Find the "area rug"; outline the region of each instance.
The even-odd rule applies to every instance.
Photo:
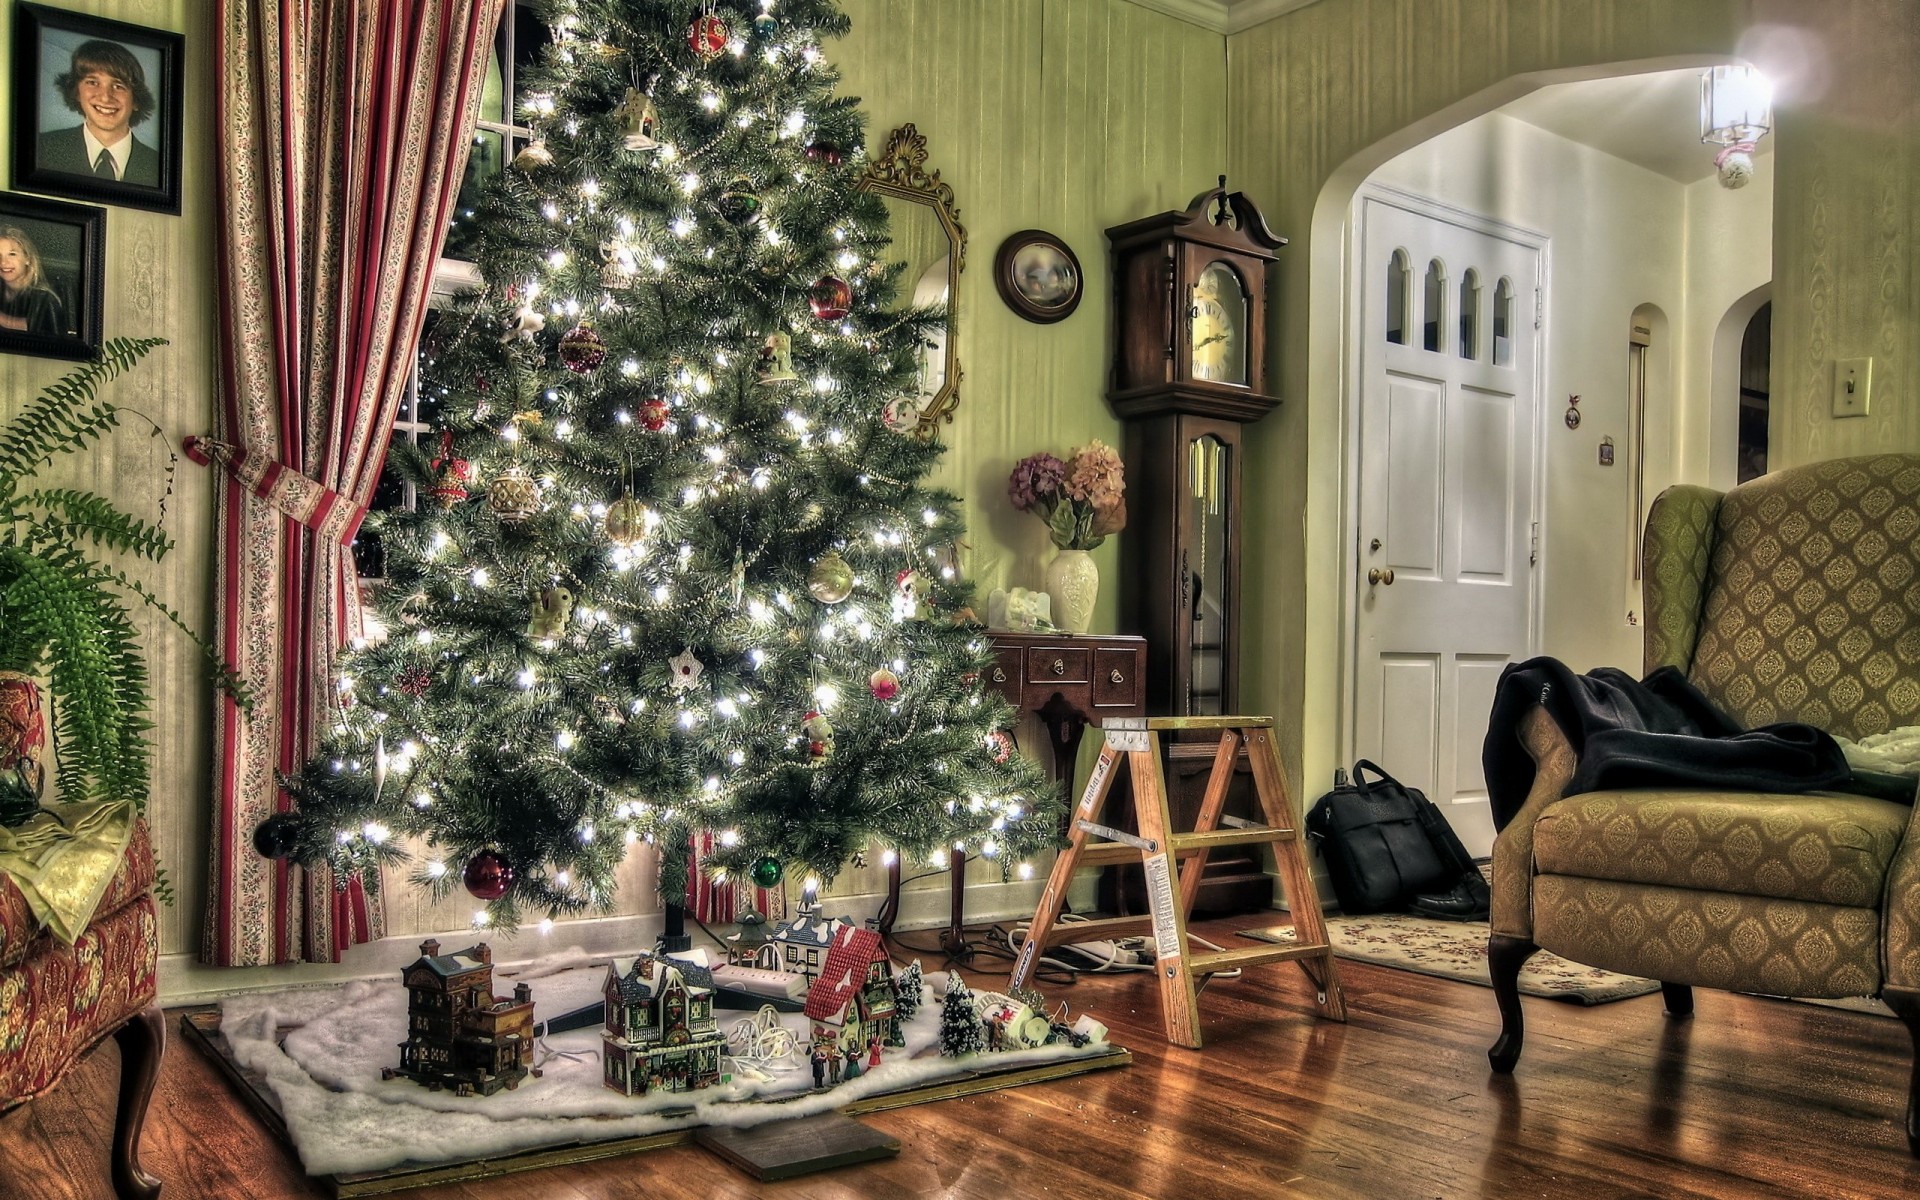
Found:
[[[1473,922],[1448,922],[1393,912],[1358,918],[1330,914],[1325,918],[1337,957],[1491,987],[1487,955],[1488,924]],[[1659,982],[1588,967],[1542,951],[1529,958],[1520,974],[1519,989],[1523,993],[1591,1006],[1658,992]],[[1763,997],[1891,1017],[1895,1014],[1881,1001],[1873,998],[1819,999]],[[1287,944],[1295,939],[1291,925],[1242,932],[1242,936],[1261,941]]]
[[[1491,987],[1487,955],[1487,924],[1452,922],[1394,913],[1357,917],[1329,915],[1325,919],[1337,957]],[[1659,982],[1610,972],[1569,961],[1543,951],[1529,958],[1519,977],[1520,992],[1589,1006],[1658,992]],[[1241,936],[1265,942],[1286,943],[1295,940],[1291,925],[1244,931]]]

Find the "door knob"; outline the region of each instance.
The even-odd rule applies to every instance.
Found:
[[[1391,586],[1396,578],[1392,568],[1371,568],[1368,572],[1367,578],[1370,585]]]

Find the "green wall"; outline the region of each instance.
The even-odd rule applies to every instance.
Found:
[[[950,449],[937,480],[966,497],[970,548],[965,565],[983,593],[995,586],[1041,587],[1044,565],[1053,552],[1040,521],[1012,510],[1005,498],[1006,478],[1016,460],[1042,448],[1061,455],[1095,437],[1117,445],[1120,428],[1103,403],[1111,337],[1106,227],[1185,204],[1224,170],[1226,85],[1223,36],[1118,0],[844,0],[854,31],[828,49],[849,93],[864,97],[871,150],[880,148],[890,128],[911,121],[928,139],[929,163],[953,186],[970,242],[959,298],[960,409],[939,436]],[[1000,299],[990,278],[997,247],[1008,235],[1031,227],[1063,237],[1082,262],[1086,283],[1078,311],[1057,325],[1036,325],[1017,316]],[[1093,629],[1111,633],[1117,614],[1116,541],[1096,551],[1104,577]]]

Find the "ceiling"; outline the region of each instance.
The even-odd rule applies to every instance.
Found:
[[[1688,184],[1713,175],[1715,147],[1699,141],[1699,68],[1678,70],[1546,86],[1496,111]],[[1755,153],[1770,154],[1773,138],[1761,138]]]

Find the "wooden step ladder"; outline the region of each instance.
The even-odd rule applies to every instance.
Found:
[[[1321,1015],[1341,1022],[1347,1015],[1319,900],[1309,871],[1274,742],[1271,717],[1199,717],[1110,718],[1103,723],[1105,742],[1074,816],[1068,847],[1058,855],[1011,977],[1012,987],[1027,987],[1040,953],[1051,946],[1153,934],[1159,955],[1155,968],[1168,1040],[1180,1046],[1201,1048],[1197,992],[1211,974],[1282,961],[1296,961],[1314,984]],[[1218,846],[1271,843],[1294,921],[1295,942],[1191,954],[1187,926],[1209,851]],[[1219,730],[1220,740],[1194,831],[1172,831],[1159,741],[1162,732]],[[1150,915],[1057,923],[1067,891],[1076,870],[1139,861],[1145,870]],[[1237,758],[1245,750],[1267,825],[1262,826],[1222,816]],[[1098,823],[1123,758],[1133,780],[1138,836]],[[1177,896],[1172,876],[1175,859],[1180,859]]]

